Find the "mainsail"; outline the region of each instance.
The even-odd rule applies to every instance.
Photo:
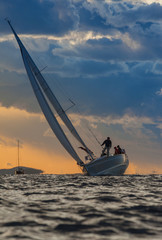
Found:
[[[60,142],[73,158],[77,161],[79,165],[82,165],[83,163],[67,138],[59,124],[53,113],[50,108],[48,103],[40,87],[41,86],[44,91],[46,95],[61,118],[64,122],[65,124],[75,137],[82,145],[88,149],[82,140],[72,124],[64,111],[54,95],[50,89],[48,85],[41,74],[39,70],[31,58],[20,39],[14,30],[10,22],[11,21],[7,21],[11,28],[17,41],[20,48],[22,57],[24,62],[24,65],[34,92],[40,106],[51,128]]]

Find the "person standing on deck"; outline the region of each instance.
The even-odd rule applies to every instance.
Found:
[[[106,137],[108,138],[101,144],[101,146],[105,145],[104,150],[103,148],[101,156],[103,156],[106,150],[107,152],[107,157],[109,157],[109,152],[112,145],[112,143],[110,139],[110,137]]]

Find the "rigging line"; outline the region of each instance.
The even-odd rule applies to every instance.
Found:
[[[43,70],[47,68],[47,66],[46,66],[40,70],[39,71],[36,75],[40,74]]]
[[[101,144],[95,135],[90,128],[89,128],[87,123],[85,123],[85,126],[91,134],[96,141],[99,145],[101,148]],[[79,110],[77,106],[76,107],[76,108],[79,114],[81,115],[81,112]],[[90,138],[89,136],[86,131],[86,135],[90,140]],[[81,127],[83,130],[85,133],[85,129],[84,131],[83,127]]]
[[[55,117],[57,118],[62,116],[60,115],[62,115],[67,112],[68,109],[72,108],[72,106],[70,107],[69,108],[65,110],[63,109],[57,112],[57,114],[55,113]],[[55,109],[53,110],[55,111]],[[53,106],[52,105],[52,107],[53,107]],[[68,117],[69,119],[69,116]]]
[[[87,126],[88,129],[95,139],[100,146],[101,146],[101,144],[95,135],[89,127]]]
[[[76,104],[69,98],[68,100],[73,104],[64,111],[66,112],[70,109],[74,107]]]

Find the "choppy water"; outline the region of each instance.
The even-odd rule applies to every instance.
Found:
[[[12,176],[0,176],[0,240],[9,239],[30,239],[39,240],[43,239],[53,240],[58,239],[62,240],[81,239],[92,240],[101,239],[118,239],[122,240],[131,239],[162,239],[162,175],[136,176],[106,177],[88,177],[80,175],[34,175]]]

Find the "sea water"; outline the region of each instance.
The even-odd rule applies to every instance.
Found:
[[[110,239],[116,240],[137,239],[162,239],[162,175],[130,175],[111,177],[90,177],[76,174],[75,175],[6,175],[0,176],[0,240],[8,239],[12,240],[19,239],[26,240],[30,239],[37,240],[52,240],[91,239],[95,240]]]

